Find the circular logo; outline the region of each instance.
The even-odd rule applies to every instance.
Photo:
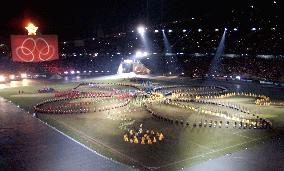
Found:
[[[26,38],[22,43],[21,45],[16,48],[16,53],[17,57],[23,61],[27,62],[40,61],[47,61],[51,59],[54,55],[55,51],[55,48],[51,45],[49,45],[47,41],[43,38],[35,38],[37,39],[31,38]]]

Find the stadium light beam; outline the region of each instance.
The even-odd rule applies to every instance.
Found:
[[[177,69],[178,68],[176,63],[177,59],[176,58],[173,54],[172,51],[172,47],[167,37],[166,32],[163,32],[163,36],[164,46],[165,49],[164,50],[165,56],[169,56],[170,59],[171,57],[171,61],[174,61],[169,65],[167,65],[167,69],[169,73],[175,73]]]
[[[141,38],[142,42],[143,45],[146,51],[150,52],[151,50],[150,48],[151,44],[147,36],[147,34],[145,34],[147,28],[144,28],[146,27],[140,25],[140,26],[137,27],[137,31],[139,34]]]
[[[209,72],[209,75],[211,75],[215,74],[220,67],[219,67],[221,60],[221,56],[223,55],[225,48],[225,41],[226,33],[228,29],[226,28],[225,28],[220,42],[218,46],[217,50],[213,59],[211,65]]]
[[[168,39],[165,32],[163,30],[163,36],[165,51],[167,53],[172,53],[172,51],[169,40]]]

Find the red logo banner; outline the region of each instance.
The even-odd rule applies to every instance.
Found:
[[[13,61],[22,62],[41,62],[46,61],[55,60],[59,58],[58,51],[58,40],[56,35],[43,35],[35,36],[17,35],[13,35],[12,34],[11,39],[12,57]]]

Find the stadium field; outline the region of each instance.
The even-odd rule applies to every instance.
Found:
[[[283,119],[283,106],[271,103],[269,106],[260,106],[255,104],[255,99],[251,97],[239,96],[221,98],[219,99],[210,99],[225,104],[235,104],[247,110],[261,118],[265,118],[272,122],[272,129],[257,129],[241,126],[234,127],[234,119],[217,116],[210,113],[203,114],[201,110],[206,109],[240,117],[247,116],[239,111],[224,106],[192,102],[182,102],[179,104],[194,106],[197,111],[187,109],[180,106],[161,102],[161,99],[155,99],[148,103],[147,99],[136,97],[131,99],[130,103],[125,106],[110,110],[90,112],[86,113],[58,114],[54,114],[38,113],[37,117],[45,122],[105,156],[127,164],[132,165],[142,170],[167,170],[180,169],[198,163],[254,146],[267,140],[275,136],[284,124]],[[34,112],[33,107],[38,103],[54,97],[54,93],[38,93],[38,89],[46,86],[54,88],[61,91],[66,91],[76,87],[79,83],[57,83],[43,84],[40,83],[20,88],[24,93],[18,93],[20,87],[1,89],[0,95],[22,108],[30,113]],[[104,84],[100,87],[94,87],[82,86],[76,89],[77,91],[92,92],[107,92],[113,89],[132,91],[133,88],[121,85],[106,85],[111,82],[128,84],[133,83],[139,88],[143,88],[143,84],[136,82],[132,82],[128,79],[112,80],[107,80],[100,81]],[[130,132],[138,133],[141,128],[143,134],[158,134],[162,133],[164,137],[160,141],[157,135],[157,142],[142,144],[141,140],[137,143],[125,141],[124,137],[127,133],[130,139]],[[91,108],[99,108],[99,106],[114,105],[120,101],[114,98],[108,99],[103,97],[92,100]],[[161,86],[175,85],[171,82],[156,80],[152,80],[153,84]],[[86,99],[74,99],[67,102],[62,102],[65,105],[89,101],[87,97]],[[162,118],[155,117],[145,109],[144,103],[156,113]],[[211,91],[211,89],[204,88],[196,91]],[[216,121],[216,125],[209,126],[210,121]],[[54,106],[59,105],[61,102],[54,102]],[[249,115],[245,119],[251,119],[253,115]],[[228,120],[230,126],[224,126]],[[273,93],[270,100],[273,102]],[[193,87],[187,86],[188,90]]]

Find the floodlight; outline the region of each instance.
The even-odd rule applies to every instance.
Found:
[[[136,51],[135,56],[137,58],[144,56],[142,55],[144,54],[140,51]]]
[[[143,26],[139,26],[137,29],[138,33],[142,35],[143,34],[145,33],[145,28]]]

